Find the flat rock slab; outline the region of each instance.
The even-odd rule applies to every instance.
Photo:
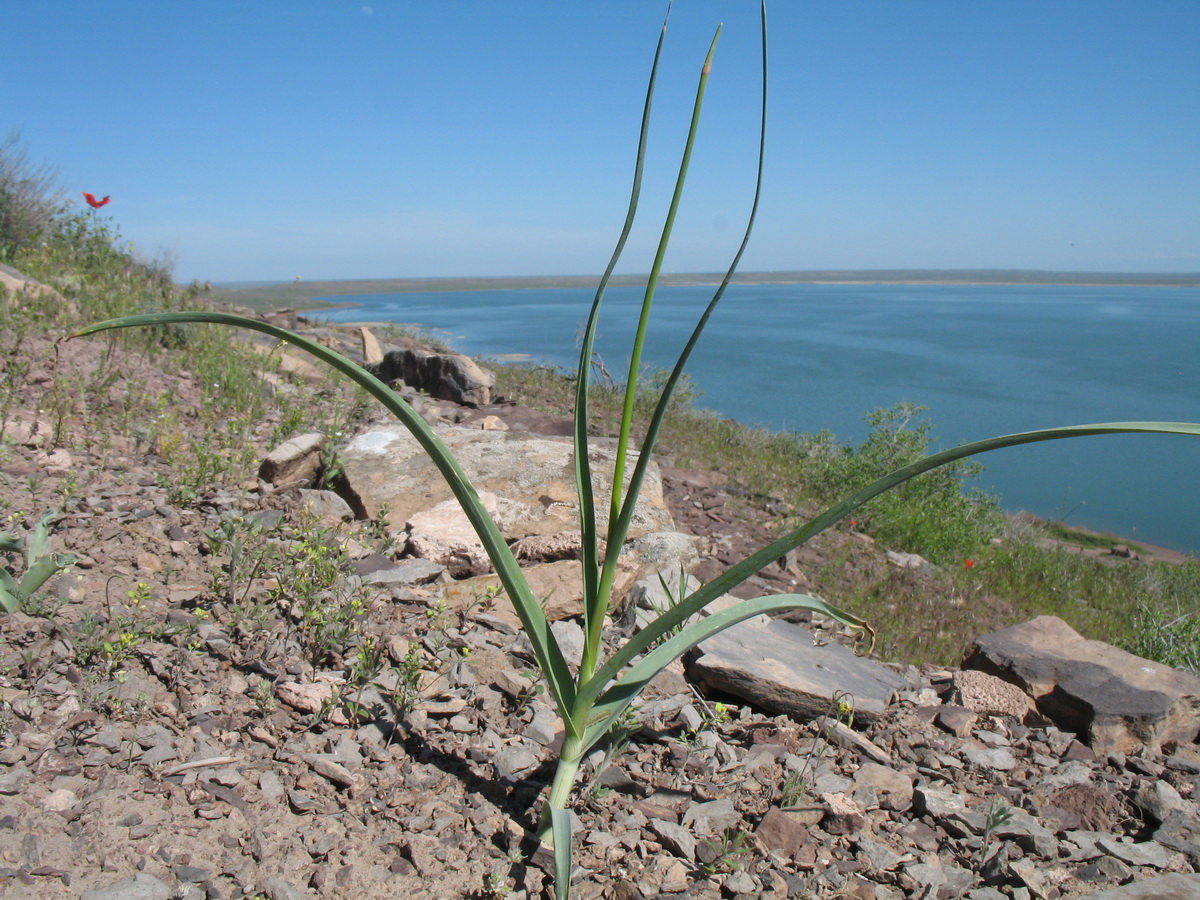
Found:
[[[1200,900],[1200,874],[1170,874],[1086,895],[1092,900]]]
[[[1062,620],[1050,615],[976,638],[962,667],[982,670],[1018,685],[1036,701],[1039,711],[1065,730],[1087,735],[1091,748],[1098,752],[1134,752],[1144,747],[1158,753],[1164,741],[1193,742],[1200,733],[1200,678],[1140,657],[1099,641],[1085,639]]]
[[[764,623],[743,623],[728,629],[699,645],[702,655],[694,662],[691,674],[705,686],[737,696],[771,712],[793,715],[805,721],[837,710],[835,695],[852,703],[855,717],[873,718],[884,712],[893,691],[904,688],[904,681],[897,673],[836,643],[816,644],[814,635],[799,625],[772,619]]]
[[[508,541],[535,535],[552,535],[579,529],[578,502],[574,480],[573,449],[569,439],[542,437],[520,432],[503,432],[440,425],[437,430],[478,491],[495,493],[497,522]],[[390,529],[400,532],[414,516],[454,497],[444,477],[403,425],[379,427],[353,438],[342,453],[346,482],[362,511],[374,519],[386,504]],[[674,525],[663,498],[661,478],[655,465],[649,467],[629,533],[630,539],[649,532],[674,531]],[[616,450],[614,446],[592,447],[591,456],[596,498],[608,498]],[[607,525],[607,501],[597,502],[597,517],[602,527]],[[637,455],[633,453],[626,471],[632,470]]]

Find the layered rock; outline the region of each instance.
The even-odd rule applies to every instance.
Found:
[[[1133,752],[1144,747],[1156,751],[1165,743],[1193,743],[1200,734],[1200,677],[1139,657],[1100,641],[1086,639],[1060,619],[1052,616],[1044,616],[975,639],[962,666],[982,670],[1017,685],[1034,699],[1039,710],[1063,728],[1086,735],[1092,750],[1099,752]]]

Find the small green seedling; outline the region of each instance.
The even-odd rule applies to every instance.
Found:
[[[24,573],[19,582],[6,567],[0,567],[0,606],[6,612],[27,611],[29,602],[49,579],[75,565],[80,558],[73,554],[52,554],[48,552],[49,535],[51,526],[62,513],[58,510],[52,510],[43,515],[26,541],[10,532],[0,533],[0,552],[7,555],[24,554]]]

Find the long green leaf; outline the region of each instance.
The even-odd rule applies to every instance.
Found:
[[[7,613],[14,613],[21,604],[21,599],[17,585],[10,573],[0,566],[0,607]]]
[[[23,600],[27,600],[40,589],[45,582],[59,573],[71,568],[80,558],[73,554],[54,554],[41,556],[30,565],[22,577],[19,587],[19,595]]]
[[[608,546],[620,546],[620,542],[613,539],[615,524],[619,517],[623,484],[624,466],[627,453],[642,352],[651,309],[666,252],[680,204],[698,129],[707,84],[711,71],[712,60],[722,29],[718,25],[704,63],[697,87],[691,121],[670,205],[664,223],[644,294],[639,320],[631,350],[630,364],[619,434],[610,509]]]
[[[696,92],[691,121],[673,193],[645,290],[638,323],[632,347],[615,458],[606,543],[613,550],[602,569],[596,595],[591,604],[596,608],[586,624],[584,659],[589,668],[581,669],[581,684],[588,680],[599,656],[605,614],[614,579],[617,553],[625,536],[618,531],[622,502],[623,483],[641,358],[649,317],[661,270],[680,203],[694,145],[713,57],[722,28],[718,26],[705,59]]]
[[[702,642],[730,627],[758,615],[797,609],[807,609],[819,612],[848,626],[866,630],[868,625],[862,620],[819,599],[810,596],[789,594],[766,596],[743,601],[734,606],[690,624],[660,643],[624,672],[618,680],[601,693],[588,718],[588,726],[584,733],[582,752],[586,753],[609,729],[651,680],[672,662]],[[679,626],[673,615],[667,624],[669,630]],[[586,686],[580,696],[580,701],[586,701]],[[651,626],[654,633],[662,633],[662,628]]]
[[[615,679],[622,669],[677,625],[791,550],[828,528],[879,494],[927,471],[957,460],[1002,448],[1045,441],[1106,434],[1151,433],[1200,435],[1200,423],[1119,422],[1064,427],[1007,435],[967,444],[931,455],[886,475],[735,565],[685,598],[668,613],[630,639],[597,671],[594,681],[580,690],[577,702],[578,708],[589,708],[604,685]]]
[[[555,877],[555,888],[556,900],[569,900],[570,890],[572,850],[572,822],[570,813],[565,808],[548,807],[553,838],[553,846]]]
[[[32,531],[28,541],[28,548],[26,552],[27,565],[32,565],[34,561],[45,555],[49,541],[50,527],[61,514],[61,510],[56,509],[45,512]]]
[[[565,723],[573,706],[575,688],[571,675],[540,604],[529,588],[501,532],[480,500],[470,480],[444,443],[423,419],[387,385],[359,365],[327,347],[269,323],[234,315],[212,312],[175,312],[130,316],[91,325],[71,337],[81,337],[111,329],[174,323],[209,323],[249,329],[275,337],[311,354],[349,377],[374,397],[407,428],[441,472],[480,539],[520,619]]]
[[[588,424],[590,375],[601,306],[609,282],[626,244],[635,219],[641,190],[650,119],[657,74],[671,9],[668,3],[667,14],[662,26],[651,69],[644,105],[631,194],[625,221],[613,253],[598,285],[583,334],[577,378],[573,430],[575,475],[579,501],[582,540],[581,557],[584,605],[584,633],[591,633],[590,623],[598,619],[602,621],[607,612],[607,596],[599,591],[599,549],[592,475],[590,466]],[[580,667],[580,678],[585,682],[596,668],[595,649],[587,642]]]
[[[635,512],[636,503],[652,457],[652,453],[676,387],[683,374],[688,361],[706,326],[732,279],[751,237],[761,196],[765,161],[768,84],[767,31],[766,7],[764,2],[761,6],[762,84],[758,157],[754,196],[742,240],[723,279],[697,323],[688,341],[675,364],[663,388],[648,426],[620,513],[616,527],[611,530],[611,539],[622,543],[627,534]],[[611,583],[616,574],[616,559],[608,560],[602,575],[602,583]]]

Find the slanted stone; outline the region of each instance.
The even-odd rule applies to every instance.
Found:
[[[709,688],[731,694],[773,712],[812,720],[828,711],[835,695],[853,697],[855,717],[869,722],[882,714],[893,691],[904,685],[897,673],[837,643],[817,644],[812,633],[798,625],[773,619],[765,624],[741,623],[700,644],[701,655],[692,666],[692,676]]]
[[[137,873],[131,878],[121,880],[104,887],[84,891],[80,896],[81,900],[167,900],[172,895],[172,891],[166,884],[154,877],[145,873]]]
[[[704,802],[694,802],[684,811],[681,821],[682,825],[690,825],[695,832],[702,834],[722,834],[728,829],[736,827],[741,820],[741,814],[729,798],[721,798],[716,800]]]
[[[870,740],[843,723],[827,716],[820,721],[821,733],[834,745],[857,753],[883,765],[889,764],[891,760],[885,752]]]
[[[952,704],[937,708],[936,717],[937,724],[947,731],[961,738],[968,735],[978,719],[976,713],[964,706]]]
[[[866,864],[868,872],[882,872],[894,868],[902,860],[902,855],[881,842],[865,836],[859,836],[856,841],[856,849],[862,861]]]
[[[296,436],[288,439],[270,451],[260,464],[258,476],[261,480],[274,485],[293,484],[313,484],[321,467],[321,451],[326,442],[326,435],[314,432]]]
[[[502,432],[441,425],[434,430],[451,451],[479,493],[491,493],[497,498],[494,516],[506,540],[515,541],[533,535],[553,535],[579,529],[578,497],[574,481],[573,451],[570,439],[541,437],[524,432]],[[347,490],[362,515],[376,519],[385,505],[388,509],[388,526],[394,532],[401,531],[414,515],[455,498],[444,477],[404,426],[390,424],[356,436],[342,451]],[[665,504],[657,466],[649,466],[630,527],[630,539],[649,532],[673,531],[673,522]],[[616,447],[598,442],[591,451],[596,496],[609,495]],[[607,527],[608,504],[597,504],[597,518],[600,529]],[[627,481],[637,457],[633,454],[626,473]]]
[[[1115,888],[1088,894],[1089,900],[1197,900],[1200,896],[1200,874],[1173,874],[1137,881]]]
[[[343,498],[333,491],[323,490],[300,489],[300,501],[305,510],[316,519],[323,522],[332,523],[339,521],[351,521],[354,517],[353,511]]]
[[[360,329],[362,357],[365,366],[377,366],[383,362],[385,354],[379,341],[368,327],[362,325]]]
[[[794,859],[799,856],[809,840],[809,830],[799,819],[776,807],[771,807],[763,817],[756,832],[757,838],[766,849],[774,850]]]
[[[1097,840],[1097,847],[1106,853],[1133,867],[1150,867],[1158,869],[1166,869],[1171,866],[1174,853],[1155,841],[1136,842],[1107,837]]]
[[[1019,687],[1003,679],[979,670],[966,669],[956,673],[953,678],[952,701],[960,708],[964,708],[978,715],[1008,717],[1023,721],[1035,708],[1032,698]],[[958,735],[964,736],[965,732]]]
[[[401,380],[410,387],[424,392],[434,398],[471,406],[483,406],[491,402],[491,391],[495,383],[495,375],[468,357],[457,354],[431,352],[415,348],[389,349],[379,364],[371,367],[376,375],[386,382]]]
[[[928,787],[920,787],[914,790],[914,809],[921,814],[927,814],[936,819],[940,819],[955,813],[965,811],[967,807],[965,797],[951,790]]]
[[[425,559],[416,558],[403,560],[393,566],[375,571],[364,577],[364,582],[371,585],[414,585],[425,584],[435,581],[447,568],[442,565]]]
[[[490,572],[492,566],[483,544],[467,516],[455,500],[447,500],[423,512],[414,514],[407,522],[409,552],[417,557],[445,567],[453,577],[462,578]],[[482,493],[480,499],[489,511],[495,513],[496,499],[493,494]]]
[[[963,752],[963,756],[973,765],[978,768],[999,771],[1010,771],[1017,767],[1017,762],[1012,753],[1008,749],[1000,747],[992,748],[966,748]]]
[[[1200,817],[1186,811],[1171,811],[1153,834],[1153,839],[1163,846],[1186,854],[1190,859],[1194,868],[1200,868]]]
[[[866,812],[851,798],[841,793],[826,793],[821,796],[826,812],[821,824],[825,831],[834,835],[852,835],[862,830],[867,824]]]
[[[1169,783],[1160,779],[1154,779],[1143,784],[1134,794],[1134,803],[1142,812],[1147,821],[1158,823],[1165,821],[1171,812],[1181,812],[1188,808],[1178,791]]]
[[[1056,858],[1059,844],[1054,832],[1041,823],[1038,818],[1023,809],[1011,806],[1008,810],[1009,820],[995,827],[993,834],[996,838],[1011,840],[1018,844],[1026,853],[1031,853],[1046,858]]]
[[[1144,747],[1157,753],[1164,742],[1192,743],[1200,732],[1200,678],[1139,657],[1102,642],[1085,639],[1061,619],[1043,615],[1031,621],[980,637],[974,642],[964,662],[964,668],[979,669],[1017,684],[1037,702],[1038,710],[1064,729],[1087,735],[1090,746],[1097,751],[1131,753]]]
[[[696,839],[687,828],[672,822],[656,818],[651,818],[649,824],[650,829],[658,836],[664,847],[684,859],[691,860],[695,858],[697,846]]]
[[[888,766],[870,762],[862,764],[854,775],[854,782],[858,785],[870,787],[876,792],[881,808],[902,812],[911,808],[914,790],[912,780],[906,775]]]

